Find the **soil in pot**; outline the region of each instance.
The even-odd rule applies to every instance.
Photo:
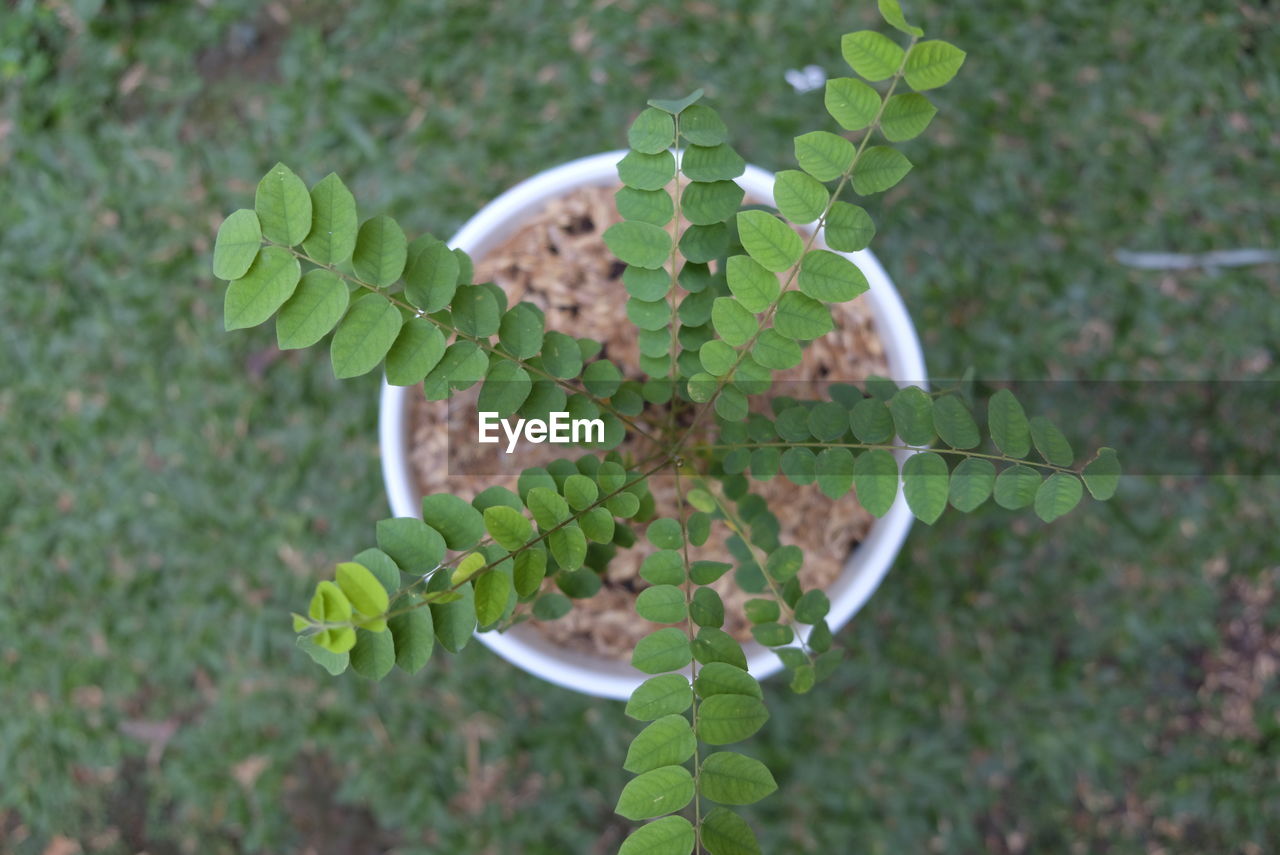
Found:
[[[617,220],[613,186],[576,189],[554,200],[495,249],[476,260],[475,282],[494,281],[505,290],[511,303],[526,299],[545,311],[548,329],[604,342],[603,352],[634,379],[645,379],[637,368],[639,354],[636,330],[625,318],[626,291],[621,280],[623,267],[608,251],[600,235]],[[420,493],[450,492],[467,499],[495,483],[514,490],[519,470],[561,457],[575,459],[584,452],[572,447],[523,443],[509,456],[502,446],[476,444],[474,416],[478,386],[441,403],[417,395],[410,410],[410,461]],[[812,486],[797,486],[781,475],[766,482],[752,480],[752,488],[779,518],[782,542],[800,545],[807,557],[800,576],[806,588],[826,586],[840,574],[852,549],[861,541],[874,521],[851,493],[833,503]],[[552,622],[532,621],[538,631],[563,647],[612,658],[627,659],[636,642],[656,627],[634,614],[634,598],[647,584],[638,575],[639,565],[652,550],[642,536],[635,547],[617,553],[596,596],[576,602],[568,616]],[[828,382],[860,382],[871,374],[887,374],[887,364],[869,307],[863,300],[832,307],[836,331],[806,348],[802,364],[780,375],[779,393],[801,398],[824,392]],[[742,616],[742,603],[753,596],[738,588],[730,572],[714,585],[727,605],[725,629],[744,641],[750,639],[749,626]],[[650,481],[660,515],[677,516],[674,477],[654,476]],[[706,545],[692,550],[695,559],[730,560],[720,526]],[[630,434],[619,450],[641,457],[654,449],[647,440]],[[450,418],[450,414],[471,413],[471,419]]]

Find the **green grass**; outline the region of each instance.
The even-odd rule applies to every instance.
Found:
[[[226,336],[207,256],[220,217],[249,200],[256,177],[281,158],[312,180],[333,169],[347,177],[367,212],[388,211],[409,228],[447,234],[494,194],[544,167],[622,144],[625,125],[646,99],[705,86],[748,160],[772,169],[790,164],[789,138],[822,120],[820,94],[795,95],[782,73],[812,63],[839,69],[836,33],[875,23],[874,5],[815,2],[729,4],[460,4],[110,4],[16,2],[0,20],[0,320],[0,851],[39,854],[60,834],[90,852],[379,852],[610,852],[626,828],[611,812],[632,727],[615,703],[584,699],[518,673],[477,646],[412,678],[330,680],[294,651],[287,618],[325,567],[367,545],[384,508],[375,441],[376,378],[337,384],[322,354],[276,354],[270,328]],[[881,591],[840,638],[851,650],[848,668],[807,698],[771,686],[773,721],[751,748],[769,759],[783,790],[750,812],[769,852],[1102,852],[1261,853],[1280,839],[1280,687],[1255,673],[1241,726],[1234,695],[1212,677],[1232,655],[1250,662],[1277,639],[1278,479],[1215,477],[1226,468],[1186,477],[1130,477],[1113,504],[1087,506],[1045,530],[996,509],[917,528]],[[906,146],[917,170],[873,208],[882,232],[875,245],[921,328],[933,374],[957,374],[971,363],[984,378],[1278,379],[1279,283],[1275,266],[1166,274],[1125,270],[1110,259],[1115,248],[1196,251],[1276,244],[1280,179],[1280,20],[1270,4],[1035,2],[910,4],[915,17],[971,54],[928,136]],[[1186,401],[1195,430],[1151,422],[1132,406],[1109,420],[1138,436],[1172,430],[1210,441],[1251,428]]]

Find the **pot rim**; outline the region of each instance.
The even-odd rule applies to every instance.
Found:
[[[608,186],[618,183],[616,165],[627,151],[611,151],[574,160],[534,175],[495,198],[464,224],[447,243],[478,258],[501,243],[527,218],[541,209],[550,199],[582,186]],[[478,639],[505,660],[549,682],[593,696],[626,700],[637,685],[650,677],[621,661],[563,649],[525,623],[504,632],[477,632]],[[825,589],[832,604],[827,619],[833,633],[843,627],[871,596],[889,570],[914,520],[900,491],[891,509],[873,524],[866,538],[854,549],[837,579]],[[869,301],[893,379],[928,387],[923,352],[906,307],[884,268],[869,249],[851,253],[838,253],[857,263],[871,287],[862,297]],[[408,401],[412,387],[391,386],[384,377],[380,396],[379,437],[383,477],[392,513],[398,517],[421,517],[421,501],[408,460]],[[743,645],[751,674],[761,681],[784,668],[772,652],[752,640]],[[748,194],[772,203],[773,174],[750,164],[737,182]],[[825,246],[820,234],[815,246]]]

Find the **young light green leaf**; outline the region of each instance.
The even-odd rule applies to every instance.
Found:
[[[947,503],[949,492],[949,472],[945,461],[933,451],[911,455],[904,464],[902,473],[904,494],[909,507],[915,516],[930,526],[939,518]]]
[[[514,550],[524,545],[533,535],[533,527],[524,515],[504,504],[487,508],[483,511],[484,526],[497,544],[507,550]]]
[[[846,302],[865,292],[869,286],[865,277],[855,264],[842,256],[825,250],[816,249],[804,254],[797,280],[797,286],[801,292],[822,302]]]
[[[906,34],[918,37],[923,36],[923,30],[917,26],[913,26],[907,23],[897,0],[878,0],[878,9],[883,19],[894,28]]]
[[[255,209],[264,237],[276,243],[293,246],[303,241],[311,230],[312,222],[312,201],[305,185],[288,167],[278,162],[262,179],[258,185],[255,196]]]
[[[362,677],[376,681],[380,680],[392,670],[396,661],[395,645],[392,634],[385,632],[371,632],[365,629],[356,629],[356,642],[350,653],[350,664],[353,670]]]
[[[1029,426],[1032,440],[1038,452],[1045,461],[1056,466],[1069,467],[1074,461],[1074,453],[1069,442],[1059,429],[1043,416],[1037,416],[1030,419]]]
[[[1021,405],[1008,389],[999,389],[990,399],[988,405],[988,419],[990,435],[997,448],[1006,456],[1023,459],[1030,451],[1031,438],[1028,420]]]
[[[1037,470],[1025,465],[1014,465],[1000,472],[996,479],[994,487],[994,497],[997,504],[1007,509],[1016,510],[1029,506],[1033,503],[1041,483],[1041,475]]]
[[[728,128],[716,111],[702,104],[697,104],[686,108],[679,117],[679,134],[694,145],[707,146],[714,146],[725,142],[728,135]]]
[[[395,648],[395,665],[410,674],[417,673],[429,660],[433,652],[435,640],[430,608],[416,608],[388,619],[388,624]]]
[[[426,524],[440,533],[449,549],[458,551],[470,548],[478,542],[484,534],[483,515],[467,502],[456,496],[444,492],[426,496],[422,499],[423,519]]]
[[[376,295],[370,295],[356,301],[339,326],[331,342],[331,360],[335,377],[342,379],[363,375],[378,366],[395,342],[403,324],[403,317],[395,305]]]
[[[575,570],[581,567],[585,561],[587,554],[587,545],[585,535],[578,525],[567,525],[549,533],[547,539],[552,555],[564,570]]]
[[[747,739],[758,731],[770,717],[760,698],[739,694],[715,694],[702,700],[697,712],[697,735],[699,740],[710,745],[724,745]]]
[[[764,211],[748,210],[737,213],[737,224],[741,243],[751,257],[767,270],[777,272],[787,270],[799,260],[803,249],[803,244],[798,234],[777,218]]]
[[[721,804],[744,805],[756,802],[766,797],[777,789],[777,784],[768,769],[759,761],[736,752],[720,751],[711,754],[703,761],[700,776],[700,789],[702,795]]]
[[[610,226],[603,235],[606,245],[615,256],[625,263],[636,267],[655,269],[662,267],[670,257],[672,246],[671,238],[666,230],[650,224],[638,221],[622,221]]]
[[[659,768],[683,763],[693,756],[696,748],[696,740],[688,719],[682,715],[668,714],[656,719],[642,730],[632,741],[623,765],[624,769],[634,774],[639,774]]]
[[[800,224],[810,223],[818,219],[826,209],[830,198],[827,188],[814,178],[804,172],[797,170],[785,170],[775,175],[774,192],[775,202],[780,213],[793,223]]]
[[[804,171],[820,182],[831,181],[839,178],[852,166],[855,153],[853,145],[849,140],[832,133],[824,131],[814,131],[796,137],[794,141],[794,149],[797,162]]]
[[[482,628],[494,624],[502,618],[512,594],[512,581],[510,576],[499,570],[494,570],[478,578],[475,583],[475,603],[477,622]]]
[[[862,207],[841,201],[837,201],[832,204],[824,224],[823,235],[827,244],[831,249],[843,252],[857,252],[867,247],[875,235],[875,226],[869,214]]]
[[[1093,461],[1086,465],[1082,473],[1085,484],[1093,497],[1101,502],[1111,498],[1118,488],[1121,471],[1119,460],[1115,449],[1103,446],[1098,451]]]
[[[854,191],[864,196],[885,191],[897,184],[912,168],[911,162],[902,154],[895,149],[883,146],[872,146],[864,151],[853,172],[852,182]]]
[[[681,196],[681,206],[684,217],[691,223],[701,225],[709,225],[726,220],[736,212],[742,201],[744,190],[733,180],[709,182],[690,182],[685,188]]]
[[[753,831],[744,819],[723,807],[716,807],[705,816],[702,823],[700,835],[702,844],[709,855],[761,855],[762,851]]]
[[[357,239],[358,219],[356,203],[350,191],[336,174],[331,173],[311,188],[312,216],[310,231],[303,242],[303,248],[312,259],[321,264],[331,265],[341,263],[352,256]]]
[[[212,267],[214,277],[230,281],[242,277],[249,269],[261,248],[262,234],[257,216],[253,210],[241,209],[229,215],[219,228],[214,246]]]
[[[996,477],[995,467],[990,461],[979,458],[968,458],[961,462],[952,473],[949,491],[949,499],[953,507],[963,512],[971,512],[983,504],[991,495]]]
[[[349,301],[349,292],[346,285],[334,274],[326,270],[313,269],[303,276],[292,295],[281,308],[276,321],[278,347],[283,350],[308,347],[316,343],[336,326],[346,312]]]
[[[301,273],[299,261],[285,249],[269,246],[260,251],[243,277],[230,283],[227,288],[224,301],[224,328],[228,331],[255,326],[265,321],[291,297],[299,281]]]
[[[460,281],[460,257],[442,242],[428,235],[424,235],[414,240],[408,247],[405,271],[405,296],[411,304],[427,312],[436,312],[448,306],[453,298]]]
[[[356,275],[366,282],[378,287],[384,287],[393,283],[400,277],[405,268],[407,257],[407,240],[401,227],[390,217],[382,215],[366,221],[359,230],[352,258],[352,262]]]
[[[336,570],[336,583],[358,614],[364,618],[371,619],[385,614],[390,604],[387,591],[370,570],[363,565],[353,562],[338,563]],[[386,626],[385,621],[378,620],[375,626],[366,626],[375,631],[385,630]]]
[[[880,109],[881,100],[876,90],[861,81],[850,78],[827,79],[825,90],[824,101],[827,111],[845,130],[856,131],[867,127],[874,121]]]
[[[672,585],[657,585],[641,591],[636,600],[635,608],[638,615],[646,620],[661,624],[674,624],[682,621],[688,616],[684,592]]]
[[[444,557],[445,541],[438,531],[415,517],[383,519],[377,523],[376,532],[378,547],[389,556],[403,572],[418,575],[428,573],[440,564]]]
[[[675,176],[676,165],[673,153],[665,150],[654,154],[646,154],[636,151],[629,152],[618,164],[618,176],[624,185],[640,190],[662,190]]]
[[[689,664],[692,658],[690,643],[683,630],[671,626],[654,632],[640,640],[634,648],[631,660],[633,667],[646,673],[655,674],[676,670]]]
[[[695,844],[695,832],[691,823],[682,816],[670,815],[650,822],[634,830],[623,842],[617,855],[690,855]]]
[[[933,421],[939,437],[954,449],[971,449],[977,447],[981,440],[977,425],[968,409],[957,395],[949,394],[936,399],[933,405]]]
[[[716,333],[728,344],[734,347],[739,347],[746,343],[759,330],[755,316],[736,299],[731,297],[716,297],[712,306],[711,321]]]
[[[805,341],[819,338],[833,329],[833,321],[827,308],[810,297],[795,291],[783,293],[778,303],[773,322],[775,331],[790,340]]]
[[[693,181],[709,181],[730,180],[736,178],[745,171],[745,160],[725,142],[714,146],[689,145],[683,152],[680,167],[683,174]]]
[[[420,318],[410,318],[402,327],[386,357],[386,380],[390,385],[409,386],[419,384],[440,361],[446,349],[446,340],[444,334],[429,322]]]
[[[939,87],[949,82],[959,70],[965,59],[967,53],[944,41],[938,40],[928,40],[914,45],[906,58],[905,77],[906,83],[918,92]]]
[[[674,203],[670,195],[664,190],[639,190],[632,187],[622,186],[614,196],[619,215],[624,219],[641,221],[657,226],[665,226],[674,216]]]
[[[841,42],[841,50],[846,63],[859,75],[872,82],[883,80],[895,75],[903,64],[904,52],[901,47],[883,35],[874,31],[864,30],[843,35]]]
[[[468,554],[454,567],[450,576],[450,584],[456,586],[471,579],[487,564],[485,556],[482,552],[476,551]]]
[[[891,97],[886,104],[880,122],[880,128],[885,137],[891,141],[898,142],[914,138],[926,129],[936,114],[936,108],[925,96],[914,93],[901,93]]]
[[[680,674],[666,674],[647,679],[634,690],[625,708],[625,714],[634,719],[642,721],[654,720],[666,715],[683,713],[692,704],[693,692],[688,678]]]
[[[1051,522],[1071,511],[1080,501],[1083,491],[1079,478],[1075,474],[1058,472],[1052,475],[1037,488],[1034,500],[1034,512],[1046,523]]]
[[[683,766],[669,765],[645,772],[632,779],[623,789],[615,809],[616,813],[632,821],[661,816],[682,809],[692,800],[694,793],[694,782],[689,770]]]
[[[517,594],[522,600],[528,598],[538,591],[545,576],[547,564],[547,551],[540,545],[536,545],[522,551],[515,555],[514,564],[514,583]]]
[[[628,131],[628,144],[631,149],[646,154],[655,155],[665,151],[673,145],[675,137],[674,121],[671,114],[654,108],[647,108],[638,115]]]
[[[873,516],[880,517],[887,513],[897,497],[898,481],[898,469],[896,461],[891,453],[881,448],[864,452],[855,459],[853,471],[853,483],[859,503]]]

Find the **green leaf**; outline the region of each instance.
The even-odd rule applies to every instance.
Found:
[[[878,0],[878,8],[883,19],[891,26],[906,34],[918,37],[923,36],[923,30],[907,23],[897,0]]]
[[[668,518],[661,518],[652,522],[649,526],[646,533],[648,539],[652,544],[660,549],[678,549],[683,545],[684,540],[680,524],[677,520]]]
[[[639,774],[663,767],[684,763],[693,756],[696,748],[696,740],[688,719],[679,714],[669,714],[656,719],[642,730],[632,741],[623,765],[625,770],[634,774]]]
[[[470,583],[460,585],[457,591],[462,597],[449,602],[432,602],[429,607],[431,612],[436,638],[445,649],[452,653],[456,653],[465,647],[474,633],[477,624],[474,595],[474,589]],[[428,590],[444,590],[450,586],[449,574],[441,573],[433,577],[428,586]]]
[[[895,431],[892,415],[884,402],[874,398],[867,398],[856,403],[850,411],[849,420],[853,432],[860,442],[872,444],[886,443],[892,439]]]
[[[387,591],[370,570],[363,565],[353,562],[338,563],[336,570],[336,583],[358,614],[366,619],[373,619],[385,614],[389,606],[389,599]],[[385,621],[378,620],[381,629],[385,629]],[[379,632],[379,627],[371,626],[367,627]]]
[[[651,99],[646,103],[650,106],[674,115],[680,113],[703,97],[704,89],[698,88],[685,97],[677,99]]]
[[[641,112],[628,130],[628,144],[631,149],[646,154],[654,155],[664,152],[673,145],[675,137],[674,121],[671,114],[654,108],[648,108]]]
[[[761,331],[752,350],[752,355],[759,364],[767,368],[777,370],[785,370],[799,364],[803,355],[801,348],[792,340],[784,337],[772,328]]]
[[[761,849],[753,831],[745,820],[723,807],[715,807],[703,819],[700,835],[702,845],[707,851],[708,855],[761,855]]]
[[[399,589],[401,585],[401,572],[398,566],[388,554],[379,549],[373,548],[368,548],[355,555],[352,560],[370,570],[389,595],[394,595]]]
[[[370,295],[356,301],[339,326],[331,342],[331,361],[335,377],[342,379],[363,375],[378,366],[394,344],[403,324],[403,317],[395,305],[376,295]]]
[[[610,251],[619,259],[627,264],[642,268],[655,269],[662,267],[671,255],[672,243],[671,238],[667,231],[659,227],[639,221],[623,221],[614,224],[605,231],[603,238]]]
[[[845,129],[851,131],[861,130],[873,123],[880,109],[881,100],[879,94],[867,84],[851,78],[827,79],[824,97],[825,106],[830,115]]]
[[[347,287],[335,274],[325,270],[313,269],[303,276],[292,295],[281,308],[276,321],[277,341],[281,350],[308,347],[316,343],[336,326],[348,309],[349,295]]]
[[[269,246],[260,251],[243,277],[230,283],[225,293],[224,306],[224,328],[228,331],[256,326],[271,317],[294,293],[301,274],[299,261],[285,249]]]
[[[904,93],[892,96],[886,104],[880,123],[881,131],[888,140],[895,142],[909,140],[919,135],[928,127],[937,111],[936,107],[924,96],[914,93]]]
[[[728,129],[716,111],[702,104],[687,107],[679,117],[679,134],[692,144],[703,146],[714,146],[725,142],[728,135]]]
[[[848,492],[854,481],[854,462],[851,452],[844,447],[825,448],[818,455],[815,462],[816,481],[821,492],[829,498],[838,499]]]
[[[737,225],[741,242],[749,255],[767,270],[775,272],[786,271],[799,260],[803,249],[803,244],[798,234],[775,216],[761,210],[748,210],[737,213]]]
[[[417,673],[430,659],[435,645],[434,628],[430,609],[421,607],[390,618],[388,624],[395,648],[395,665],[410,674]]]
[[[684,217],[691,223],[701,225],[709,225],[726,220],[736,212],[742,201],[744,190],[733,180],[710,182],[691,182],[685,188],[681,196],[681,206]]]
[[[410,318],[401,329],[386,357],[386,378],[390,385],[409,386],[419,384],[440,361],[446,349],[446,340],[444,334],[429,322],[419,318]]]
[[[880,517],[886,514],[896,499],[898,486],[898,466],[891,452],[881,449],[877,449],[864,452],[855,459],[853,470],[853,483],[859,503],[873,516]]]
[[[363,629],[357,629],[356,633],[357,637],[356,642],[350,653],[350,665],[355,672],[363,677],[377,681],[386,676],[394,667],[396,660],[395,644],[392,635],[387,632],[373,632]]]
[[[1105,501],[1111,498],[1117,490],[1121,473],[1121,468],[1115,448],[1101,447],[1094,458],[1083,470],[1083,480],[1089,491],[1096,500]]]
[[[950,446],[957,449],[972,449],[980,444],[981,438],[975,421],[967,408],[957,395],[948,394],[937,399],[933,405],[933,424],[940,438]]]
[[[931,525],[939,518],[947,503],[949,492],[949,472],[945,461],[933,451],[911,455],[904,464],[902,474],[904,495],[913,514],[927,524]]]
[[[528,491],[525,501],[535,520],[542,529],[549,530],[569,519],[572,515],[567,503],[558,493],[551,489],[541,486],[537,486]]]
[[[613,396],[621,385],[623,378],[621,372],[614,363],[606,359],[593,362],[585,368],[582,376],[583,384],[591,394],[601,398],[608,398]]]
[[[384,287],[396,281],[405,269],[407,257],[407,240],[401,227],[390,217],[383,215],[368,220],[360,227],[352,259],[353,268],[357,276],[365,282],[380,287]]]
[[[682,766],[668,765],[640,774],[625,785],[615,808],[616,813],[633,821],[665,815],[682,809],[692,800],[694,793],[694,781],[688,769]]]
[[[990,435],[997,448],[1006,456],[1023,459],[1029,453],[1031,440],[1028,420],[1021,405],[1009,390],[1001,389],[991,396],[988,405],[988,418]]]
[[[480,285],[464,285],[457,288],[451,306],[453,323],[463,335],[478,338],[486,338],[498,332],[504,307],[500,305],[496,295],[487,287]]]
[[[875,225],[869,214],[861,207],[846,202],[836,201],[832,205],[824,224],[823,235],[827,244],[831,249],[843,252],[856,252],[868,247],[875,234]]]
[[[631,187],[623,186],[615,195],[616,206],[623,219],[641,221],[657,226],[665,226],[674,216],[675,207],[671,196],[664,190],[639,190]]]
[[[427,312],[436,312],[448,306],[452,300],[459,284],[460,274],[460,257],[442,242],[428,235],[416,239],[409,245],[404,275],[405,283],[405,296],[411,304]]]
[[[1033,443],[1041,457],[1047,462],[1056,466],[1069,467],[1074,461],[1074,453],[1069,442],[1059,429],[1047,419],[1041,416],[1030,418],[1029,427]]]
[[[485,556],[482,552],[476,551],[468,554],[455,566],[450,575],[450,584],[458,585],[474,577],[487,564]]]
[[[927,446],[933,441],[935,431],[932,413],[933,402],[927,393],[914,385],[899,390],[889,402],[888,405],[894,421],[897,434],[908,444],[914,446]]]
[[[305,652],[332,676],[338,676],[346,670],[349,664],[349,653],[345,651],[340,653],[335,653],[317,644],[315,637],[299,636],[296,640],[296,646]]]
[[[544,368],[555,377],[569,379],[577,376],[582,370],[583,362],[580,348],[574,338],[557,331],[549,331],[544,336],[541,355]]]
[[[806,253],[802,261],[797,281],[800,291],[817,300],[825,302],[846,302],[865,292],[869,286],[865,277],[853,262],[837,254],[824,250],[816,249]]]
[[[642,590],[636,600],[635,608],[640,617],[652,622],[662,624],[673,624],[685,620],[687,613],[684,593],[678,588],[672,585],[658,585]]]
[[[878,32],[865,30],[843,35],[841,42],[841,50],[846,63],[859,75],[872,82],[883,80],[893,76],[903,64],[904,52],[900,46]]]
[[[817,180],[822,182],[835,180],[841,177],[853,163],[855,152],[853,144],[847,139],[826,131],[814,131],[796,137],[794,141],[794,149],[797,162],[804,171]]]
[[[677,670],[689,664],[692,658],[690,643],[683,630],[672,627],[657,630],[636,643],[631,660],[632,666],[646,673],[654,674]]]
[[[748,312],[757,313],[765,311],[778,297],[780,290],[777,275],[765,269],[759,262],[745,255],[735,255],[728,258],[726,264],[726,276],[729,289]]]
[[[757,642],[767,647],[781,647],[791,644],[795,638],[794,630],[789,626],[774,622],[758,624],[752,627],[750,631]]]
[[[635,830],[624,840],[617,855],[690,855],[695,844],[695,834],[692,824],[684,817],[673,815],[661,818],[646,824]]]
[[[772,552],[766,560],[765,571],[768,576],[778,582],[786,582],[796,576],[803,564],[803,552],[796,545],[785,545]]]
[[[759,698],[738,694],[716,694],[704,699],[697,710],[697,735],[699,740],[710,745],[724,745],[747,739],[758,731],[769,718],[769,714]]]
[[[531,303],[521,302],[505,313],[502,317],[498,333],[500,342],[507,352],[519,359],[528,359],[538,354],[541,349],[544,334],[545,318],[543,312]]]
[[[714,300],[711,317],[712,324],[717,334],[730,346],[739,347],[751,339],[759,329],[755,316],[737,300],[731,297],[718,297]]]
[[[810,340],[819,338],[834,329],[830,312],[822,304],[803,294],[793,291],[783,293],[778,303],[774,318],[774,328],[780,335],[793,340]]]
[[[830,609],[830,604],[826,593],[820,589],[812,589],[802,595],[795,605],[795,617],[798,622],[815,625],[825,619]]]
[[[699,351],[699,361],[708,374],[715,377],[723,377],[731,370],[737,360],[737,351],[723,341],[714,339],[703,344]]]
[[[720,629],[709,627],[702,627],[691,645],[694,656],[700,664],[707,665],[716,662],[721,662],[746,670],[747,666],[746,656],[737,640],[732,636]]]
[[[514,583],[518,597],[523,599],[531,596],[538,591],[545,576],[547,564],[547,552],[540,544],[526,549],[515,555],[514,563]]]
[[[530,394],[532,389],[532,382],[528,373],[523,367],[512,362],[502,360],[493,365],[480,392],[477,404],[478,412],[497,412],[500,418],[508,418],[514,415]]]
[[[357,239],[358,217],[355,199],[349,190],[336,174],[331,173],[311,188],[312,215],[310,231],[303,242],[303,247],[307,254],[319,264],[333,265],[343,262],[352,256]]]
[[[240,209],[229,215],[220,226],[215,242],[212,265],[214,277],[228,281],[238,279],[247,272],[261,249],[262,235],[258,219],[254,211],[247,209]]]
[[[1042,483],[1036,491],[1034,502],[1035,513],[1046,523],[1051,522],[1071,511],[1080,501],[1083,491],[1080,480],[1076,475],[1068,473],[1055,473]]]
[[[255,209],[264,237],[276,243],[293,246],[305,239],[312,228],[312,201],[305,185],[288,167],[278,162],[262,179],[257,188],[255,198]]]
[[[780,620],[781,611],[779,603],[772,599],[759,598],[746,601],[744,612],[751,623],[766,623]]]
[[[717,415],[728,421],[738,421],[746,417],[748,410],[748,403],[744,393],[734,385],[726,385],[721,388],[720,395],[715,399],[714,408]]]
[[[722,751],[710,754],[702,763],[700,778],[700,790],[702,795],[721,804],[742,805],[754,803],[766,797],[778,788],[771,773],[760,761],[735,752]]]
[[[515,510],[504,505],[499,505],[484,509],[483,518],[486,529],[498,545],[510,551],[521,547],[533,537],[533,529],[528,519]]]
[[[506,573],[496,569],[478,578],[475,583],[475,605],[478,624],[483,627],[492,625],[502,618],[512,593],[512,580]]]
[[[682,674],[666,674],[645,680],[633,692],[626,705],[625,714],[634,719],[642,721],[654,720],[666,715],[683,713],[691,705],[693,698],[692,688],[688,679]]]
[[[699,696],[703,698],[708,698],[715,695],[735,695],[762,698],[762,691],[760,685],[749,673],[732,665],[721,662],[712,662],[701,668],[695,681],[695,687]]]
[[[1015,465],[1004,470],[997,476],[994,487],[994,497],[997,504],[1007,509],[1016,510],[1029,506],[1033,503],[1041,483],[1041,475],[1036,469],[1023,465]]]
[[[534,603],[532,610],[533,616],[538,620],[548,622],[558,620],[568,614],[572,608],[572,602],[569,597],[557,592],[548,592],[539,597]]]
[[[547,539],[552,555],[564,570],[576,570],[584,564],[587,554],[587,545],[585,535],[578,525],[568,525],[549,533]]]
[[[818,219],[826,209],[830,198],[827,188],[814,178],[800,170],[785,170],[776,174],[774,186],[774,197],[779,212],[793,223],[800,224],[810,223]]]
[[[939,87],[949,82],[959,70],[965,59],[967,53],[944,41],[938,40],[929,40],[915,44],[906,58],[905,77],[906,83],[918,92]]]
[[[664,150],[658,153],[648,154],[635,151],[629,152],[619,163],[617,168],[619,179],[627,186],[640,190],[662,190],[675,176],[676,165],[673,153]]]
[[[474,546],[484,535],[483,515],[464,500],[446,492],[425,496],[422,501],[423,520],[442,535],[449,550],[463,550]]]
[[[715,590],[709,587],[701,587],[696,589],[689,605],[689,613],[695,623],[700,626],[718,628],[723,626],[725,615],[723,601]],[[694,526],[693,519],[708,519],[706,514],[695,514],[690,517],[690,528]]]
[[[950,503],[958,510],[968,513],[982,505],[991,496],[996,476],[994,465],[988,460],[977,458],[968,458],[960,463],[952,473],[949,494]]]
[[[683,151],[680,168],[684,175],[693,181],[703,181],[708,182],[735,179],[745,171],[745,160],[727,144],[722,143],[715,146],[690,145]]]
[[[912,168],[911,162],[902,154],[896,150],[885,146],[873,146],[865,150],[855,166],[852,178],[853,189],[857,193],[864,196],[885,191],[897,184]]]
[[[383,519],[376,525],[376,537],[379,548],[389,556],[403,572],[415,575],[422,575],[435,569],[443,560],[446,542],[439,532],[415,517]]]

